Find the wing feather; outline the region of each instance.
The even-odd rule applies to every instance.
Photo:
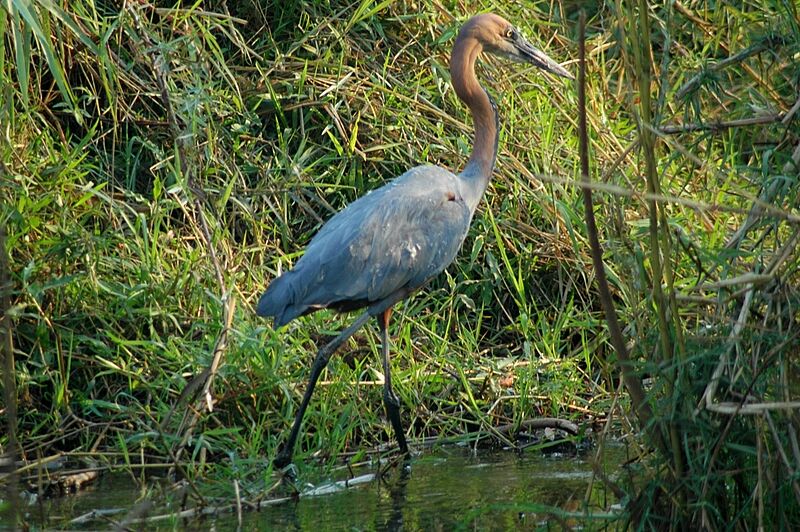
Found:
[[[293,270],[274,280],[259,302],[258,314],[275,316],[277,327],[314,308],[335,307],[353,308],[377,302],[403,288],[415,289],[440,272],[453,260],[467,232],[472,214],[460,195],[458,177],[440,167],[426,166],[412,169],[388,184],[358,199],[328,221],[311,241],[305,253]]]

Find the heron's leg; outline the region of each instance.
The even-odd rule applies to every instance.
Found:
[[[405,436],[400,417],[400,401],[392,389],[389,359],[389,343],[388,326],[392,310],[390,307],[377,316],[382,337],[382,358],[384,377],[385,381],[383,399],[386,411],[394,430],[401,452],[407,455],[409,451],[407,445]]]
[[[276,468],[282,468],[291,463],[294,448],[300,429],[303,417],[309,403],[319,376],[328,363],[333,353],[363,325],[370,317],[369,313],[364,313],[351,325],[330,342],[319,349],[312,366],[309,381],[300,406],[295,418],[290,434],[283,448],[273,462]]]

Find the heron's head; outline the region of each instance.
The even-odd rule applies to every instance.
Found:
[[[473,17],[465,23],[460,32],[475,38],[482,46],[485,51],[518,62],[529,63],[541,69],[569,79],[574,79],[573,75],[544,53],[535,47],[522,35],[520,31],[502,17],[489,13],[485,13]]]

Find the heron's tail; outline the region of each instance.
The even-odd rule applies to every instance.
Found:
[[[296,290],[292,283],[291,272],[287,272],[272,282],[261,296],[256,307],[256,314],[262,317],[274,317],[274,322],[273,327],[277,329],[299,316],[306,310],[305,306],[296,304],[297,297]]]

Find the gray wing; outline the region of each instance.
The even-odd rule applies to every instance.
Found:
[[[436,167],[417,167],[384,186],[358,199],[328,221],[315,236],[293,270],[275,280],[261,298],[257,311],[261,316],[275,316],[276,328],[312,309],[330,307],[346,309],[356,308],[380,301],[401,289],[414,290],[439,273],[453,260],[468,230],[471,214],[459,192],[458,178],[446,170]]]

